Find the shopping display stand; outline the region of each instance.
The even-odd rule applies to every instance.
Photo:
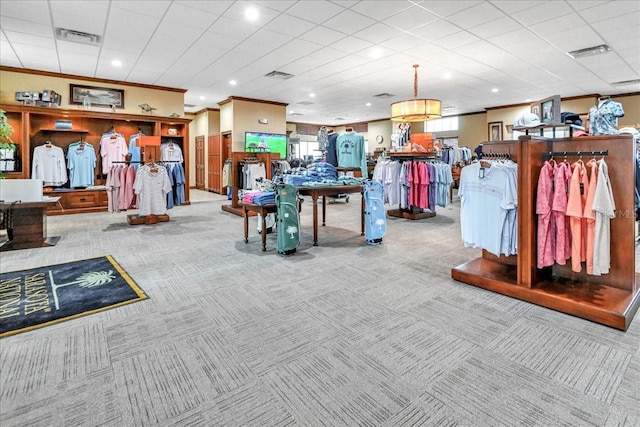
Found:
[[[518,255],[509,257],[498,257],[483,250],[482,256],[452,269],[452,278],[459,281],[513,297],[621,330],[627,330],[640,305],[640,275],[635,270],[635,190],[634,186],[635,146],[632,135],[613,135],[557,139],[534,137],[526,135],[515,141],[486,142],[483,146],[483,151],[505,153],[518,164]],[[583,156],[587,159],[604,150],[608,150],[605,160],[609,166],[610,181],[616,205],[616,217],[611,220],[611,268],[609,273],[599,276],[588,275],[584,269],[578,273],[572,271],[570,260],[566,266],[556,265],[542,269],[537,269],[537,234],[536,195],[539,172],[548,153],[567,153],[574,157],[568,159],[571,163]]]
[[[436,217],[436,211],[426,211],[412,206],[408,208],[403,208],[387,209],[387,216],[416,220],[431,218]],[[430,151],[428,152],[392,152],[388,153],[389,157],[396,160],[418,160],[423,159],[432,160],[436,158],[436,151]]]

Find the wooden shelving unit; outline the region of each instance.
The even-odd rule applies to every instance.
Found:
[[[112,128],[124,135],[127,141],[131,135],[141,132],[147,135],[158,135],[162,141],[172,140],[179,144],[184,158],[185,177],[189,177],[189,127],[190,119],[79,110],[2,104],[0,108],[6,112],[8,121],[14,130],[12,139],[18,147],[17,155],[18,169],[11,172],[4,172],[7,178],[26,179],[31,178],[31,160],[34,147],[49,141],[64,150],[65,156],[69,145],[81,139],[85,142],[92,145],[98,158],[95,170],[95,186],[105,185],[106,171],[101,170],[99,145],[102,134]],[[81,189],[61,188],[46,194],[60,197],[60,203],[48,207],[47,214],[52,215],[106,211],[108,207],[106,189]],[[55,121],[61,119],[72,121],[72,129],[59,129],[55,127]],[[189,186],[185,185],[185,204],[189,204]],[[159,153],[153,153],[153,159],[159,159]]]
[[[511,159],[518,163],[518,255],[507,258],[494,256],[482,250],[482,256],[452,269],[452,277],[456,280],[622,330],[626,330],[640,306],[640,274],[635,271],[635,214],[635,190],[633,181],[635,162],[635,146],[631,135],[608,135],[602,136],[554,139],[523,136],[517,141],[486,142],[482,147],[485,152],[508,153]],[[573,272],[569,265],[556,265],[543,269],[537,269],[537,216],[535,211],[537,184],[540,170],[544,161],[544,155],[549,152],[595,152],[609,149],[605,160],[609,166],[610,181],[615,200],[617,216],[611,220],[611,269],[609,273],[601,276],[587,275],[585,269],[579,273]]]

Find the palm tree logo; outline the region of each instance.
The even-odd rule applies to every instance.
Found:
[[[381,218],[380,218],[376,220],[375,223],[381,231],[382,228],[385,224],[385,220]]]
[[[117,278],[112,270],[107,271],[87,272],[78,277],[75,281],[58,285],[55,284],[52,271],[50,269],[49,273],[51,281],[52,291],[54,298],[56,310],[59,310],[59,303],[57,294],[57,290],[62,287],[78,284],[82,287],[87,288],[91,288],[108,284]]]
[[[293,225],[289,225],[286,229],[286,233],[289,233],[291,237],[289,238],[293,239],[295,238],[294,234],[298,232],[298,228],[297,227]]]

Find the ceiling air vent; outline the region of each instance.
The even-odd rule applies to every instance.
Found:
[[[92,45],[99,45],[100,43],[101,37],[97,35],[78,31],[61,28],[56,28],[56,38],[63,41],[67,41],[77,43]]]
[[[277,71],[273,71],[268,73],[264,76],[284,80],[288,79],[294,76],[294,75],[288,73]]]
[[[303,114],[301,113],[297,113],[293,112],[288,115],[293,116],[303,116]]]
[[[621,86],[628,85],[639,84],[640,83],[640,79],[634,79],[632,80],[621,81],[610,83],[614,86]]]
[[[184,108],[194,108],[198,105],[192,104],[184,104]]]
[[[388,93],[379,93],[381,94],[374,95],[374,97],[381,98],[389,98],[394,96],[396,96]]]
[[[612,49],[608,45],[605,44],[592,47],[576,50],[567,53],[574,59],[586,57],[608,52]]]
[[[297,102],[296,104],[303,105],[313,105],[314,103],[315,102],[307,101],[299,101],[301,102]]]

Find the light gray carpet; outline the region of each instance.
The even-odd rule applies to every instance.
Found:
[[[275,254],[276,234],[268,235],[267,251],[263,253],[253,217],[249,244],[243,243],[242,218],[220,210],[226,198],[192,190],[192,205],[170,209],[171,222],[152,225],[128,226],[125,212],[48,217],[48,235],[62,237],[56,247],[1,253],[1,271],[9,271],[111,254],[149,296],[147,300],[0,340],[0,424],[4,426],[610,426],[640,426],[640,319],[623,332],[451,280],[451,268],[478,256],[478,250],[462,248],[459,237],[458,202],[438,210],[437,217],[419,221],[390,218],[382,246],[368,246],[360,235],[359,194],[328,206],[328,225],[320,228],[318,248],[312,246],[311,200],[303,204],[301,245],[293,257],[284,258]]]

